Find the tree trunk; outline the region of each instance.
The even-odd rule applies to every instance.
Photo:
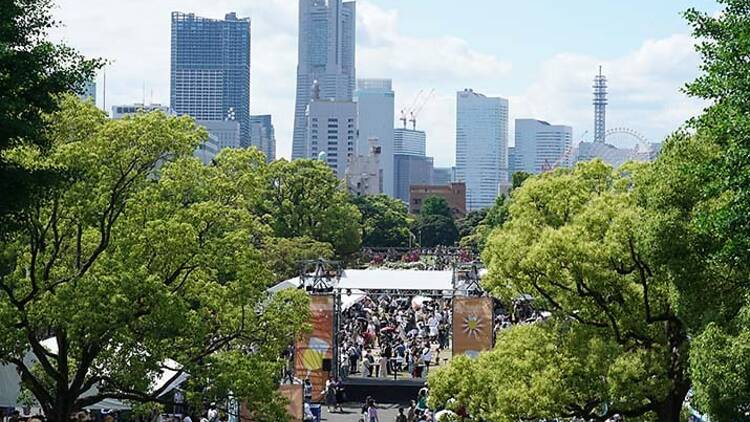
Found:
[[[656,412],[660,421],[667,422],[679,422],[685,398],[690,388],[690,381],[687,372],[688,348],[688,338],[684,327],[681,322],[675,319],[666,322],[666,331],[669,348],[669,353],[670,365],[668,369],[668,374],[672,384],[670,392],[663,402],[658,403],[656,407]]]

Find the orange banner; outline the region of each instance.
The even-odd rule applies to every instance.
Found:
[[[453,342],[452,349],[453,357],[463,353],[475,358],[481,352],[492,348],[493,338],[493,302],[491,297],[453,297]]]
[[[330,363],[333,356],[333,315],[334,299],[333,295],[319,296],[310,296],[311,325],[312,331],[308,334],[303,335],[298,341],[296,346],[295,367],[296,377],[303,379],[309,377],[312,384],[312,395],[313,401],[319,402],[323,401],[323,392],[326,382],[330,375],[330,370],[323,370],[325,360]]]

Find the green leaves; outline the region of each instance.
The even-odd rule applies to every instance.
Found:
[[[71,412],[105,398],[145,402],[155,402],[160,391],[153,391],[152,381],[160,374],[166,362],[180,373],[191,374],[189,387],[218,401],[231,393],[243,395],[251,409],[276,415],[284,406],[275,392],[282,352],[304,327],[309,315],[304,292],[286,292],[269,299],[265,290],[274,279],[271,267],[260,251],[275,235],[257,211],[267,192],[267,169],[261,155],[253,151],[226,151],[217,158],[215,166],[206,167],[190,155],[206,134],[191,119],[150,112],[119,121],[106,120],[94,107],[71,97],[62,100],[60,111],[49,117],[52,145],[49,153],[38,153],[31,147],[21,147],[6,155],[18,165],[41,168],[53,167],[71,175],[61,188],[36,201],[26,215],[22,229],[2,245],[3,261],[11,274],[0,279],[0,359],[10,362],[26,373],[24,383],[50,418],[66,421]],[[21,359],[32,349],[41,364],[32,372]],[[39,342],[51,335],[60,353],[45,353]],[[86,393],[94,385],[99,393]]]
[[[362,229],[362,245],[370,247],[405,247],[409,245],[409,239],[410,235],[409,228],[410,219],[405,205],[399,200],[380,194],[355,197],[351,200],[357,207],[362,217],[361,223]]]
[[[535,307],[551,311],[549,320],[529,326],[517,326],[498,334],[494,351],[482,355],[463,369],[477,372],[472,383],[458,387],[447,384],[435,400],[461,399],[474,418],[492,420],[547,419],[579,417],[584,419],[599,418],[618,413],[630,417],[658,417],[664,420],[677,420],[679,413],[670,403],[681,403],[690,386],[686,372],[688,339],[684,328],[673,312],[670,303],[670,274],[654,264],[649,246],[650,213],[639,205],[636,184],[644,170],[638,165],[629,165],[616,172],[600,161],[580,164],[571,170],[559,170],[527,179],[511,196],[508,219],[491,234],[482,258],[489,270],[484,286],[512,309],[511,303],[521,294],[533,295]],[[460,377],[449,369],[434,376],[438,382],[445,376]]]

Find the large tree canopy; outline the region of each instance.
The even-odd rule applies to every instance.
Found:
[[[444,390],[433,391],[438,402],[454,397],[468,398],[459,404],[475,410],[474,417],[490,420],[546,419],[556,417],[580,417],[586,419],[600,419],[616,414],[633,417],[654,415],[665,421],[678,421],[684,397],[690,386],[687,373],[687,332],[669,303],[670,274],[656,267],[651,261],[647,223],[649,215],[640,205],[632,187],[640,170],[636,165],[617,172],[599,161],[580,164],[573,170],[559,170],[529,179],[514,193],[509,208],[510,218],[502,227],[494,231],[483,253],[483,259],[489,270],[486,286],[497,297],[509,302],[520,294],[534,294],[540,305],[552,312],[550,320],[533,328],[515,327],[498,338],[496,350],[481,358],[475,370],[488,371],[487,378],[496,381],[464,384],[466,391],[441,379],[451,375],[451,370],[437,373],[430,385],[446,385]],[[489,407],[483,400],[495,400]]]
[[[274,392],[281,365],[281,352],[308,320],[305,294],[294,290],[268,299],[265,289],[272,276],[260,251],[264,238],[273,233],[250,209],[262,192],[253,185],[256,176],[244,169],[262,165],[263,158],[257,152],[227,151],[218,156],[215,166],[205,167],[190,154],[205,134],[188,117],[174,118],[156,112],[118,121],[109,120],[91,105],[66,97],[60,111],[48,116],[52,145],[48,154],[40,154],[38,148],[27,146],[10,151],[7,159],[24,168],[53,168],[67,175],[62,187],[49,192],[22,215],[20,228],[1,248],[8,275],[0,277],[0,361],[16,365],[25,384],[51,421],[68,422],[71,413],[105,398],[157,403],[162,389],[154,391],[150,381],[167,365],[190,375],[189,391],[199,391],[203,399],[223,399],[230,393],[248,401],[249,409],[264,415],[281,415],[283,404]],[[31,366],[23,358],[30,350],[39,364]],[[43,345],[44,338],[51,336],[55,348]]]
[[[358,208],[362,216],[361,226],[362,230],[362,245],[372,247],[403,247],[408,246],[410,234],[409,229],[410,220],[406,206],[399,200],[383,195],[367,195],[353,198],[353,202]]]
[[[30,144],[45,148],[49,145],[43,118],[44,114],[54,111],[57,106],[55,99],[57,95],[82,88],[84,82],[93,79],[95,70],[101,66],[101,62],[94,60],[86,60],[74,50],[64,45],[51,43],[46,37],[49,30],[57,25],[50,13],[52,2],[48,0],[7,0],[0,3],[0,235],[15,228],[16,211],[23,209],[36,196],[44,193],[44,188],[55,183],[61,177],[52,169],[32,169],[16,166],[2,155],[2,151],[21,144]]]
[[[339,255],[350,254],[357,251],[362,243],[359,222],[361,217],[359,211],[349,200],[348,194],[341,189],[341,183],[325,163],[314,160],[296,160],[292,162],[280,160],[271,163],[266,173],[266,189],[259,208],[264,220],[269,223],[277,237],[289,238],[306,236],[318,241],[332,244]]]

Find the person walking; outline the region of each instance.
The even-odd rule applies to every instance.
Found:
[[[404,412],[404,408],[399,408],[399,413],[395,418],[395,422],[407,422],[407,417]]]
[[[329,413],[333,413],[336,411],[337,407],[336,386],[336,382],[332,379],[326,381],[325,391],[323,391],[325,398],[325,402]]]

